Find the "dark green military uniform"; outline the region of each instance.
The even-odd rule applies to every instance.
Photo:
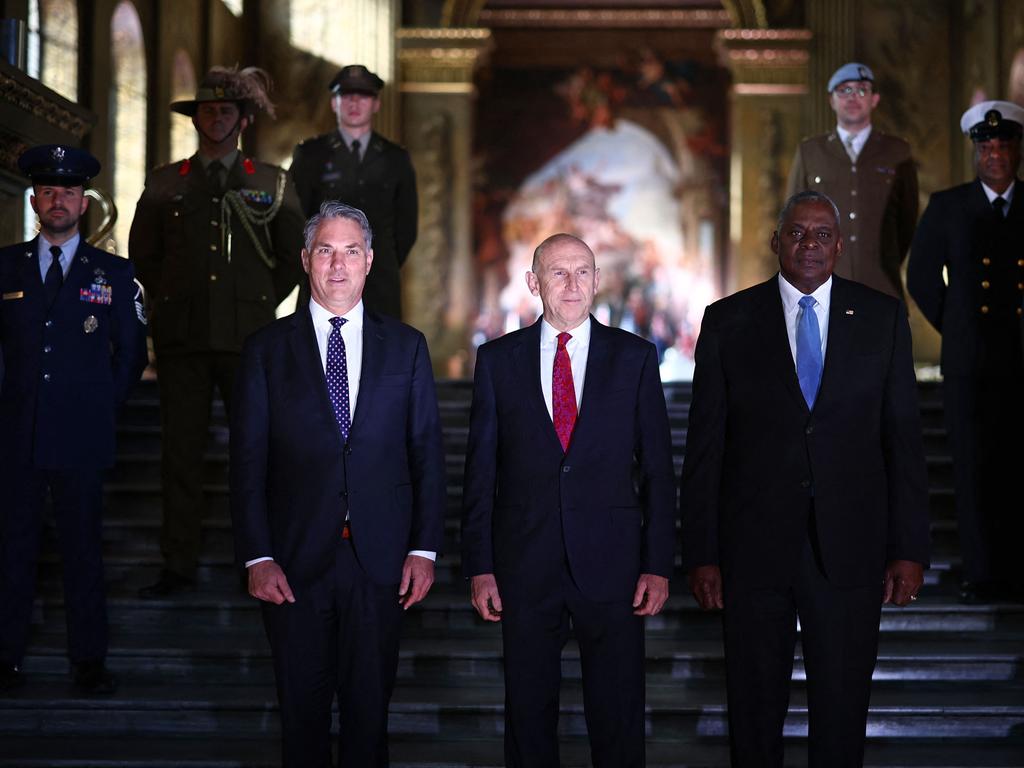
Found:
[[[372,231],[373,264],[363,292],[363,301],[372,311],[401,318],[400,271],[417,237],[417,196],[415,174],[407,151],[373,131],[361,140],[369,142],[360,162],[347,147],[336,131],[304,141],[295,148],[291,169],[303,210],[307,217],[316,213],[324,200],[337,200],[362,210],[369,220]]]
[[[198,155],[156,169],[148,176],[130,232],[129,255],[152,303],[151,326],[157,360],[160,391],[163,447],[162,469],[164,521],[161,543],[167,571],[192,579],[198,559],[203,498],[203,462],[213,389],[216,384],[228,406],[242,342],[248,335],[274,319],[276,307],[294,287],[301,272],[302,229],[304,222],[292,182],[281,168],[235,155],[220,189],[216,180],[209,177]]]

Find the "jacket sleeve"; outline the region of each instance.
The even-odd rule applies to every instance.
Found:
[[[497,479],[498,437],[496,398],[486,349],[481,349],[476,362],[464,483],[464,504],[461,530],[463,574],[466,578],[494,572],[494,564],[492,533],[492,522]]]
[[[147,363],[146,332],[146,320],[142,288],[135,278],[132,263],[117,259],[118,269],[111,274],[117,282],[112,291],[114,298],[111,346],[115,402],[119,405],[125,401],[131,388],[139,379]]]
[[[418,202],[415,172],[407,152],[403,151],[400,155],[399,167],[397,171],[400,180],[396,187],[395,210],[395,231],[396,253],[399,266],[404,264],[417,238],[418,226]]]
[[[941,202],[933,195],[923,214],[913,239],[907,270],[907,285],[908,291],[929,323],[938,331],[942,333],[942,318],[946,292],[946,286],[943,279],[943,270],[947,262],[946,248],[948,239]]]
[[[432,368],[425,338],[418,333],[414,359],[408,434],[408,449],[414,498],[413,519],[409,549],[441,552],[444,538],[444,520],[447,503],[447,483],[443,442],[437,398]]]
[[[911,245],[915,232],[919,211],[919,195],[918,180],[915,162],[912,157],[909,157],[897,167],[896,180],[897,188],[893,191],[897,198],[898,209],[897,230],[897,235],[899,263],[903,261]],[[895,265],[898,271],[899,264]]]
[[[153,175],[146,179],[146,185],[138,202],[130,230],[128,249],[128,257],[134,265],[135,275],[145,288],[145,292],[154,300],[161,292],[161,281],[164,257],[160,203],[159,198],[155,191]]]
[[[888,484],[889,505],[887,560],[908,560],[920,563],[927,568],[929,564],[930,536],[928,501],[928,485],[911,344],[911,333],[905,305],[900,301],[893,329],[893,351],[886,382],[882,427],[882,438]]]
[[[675,493],[675,482],[670,429],[663,388],[660,378],[656,351],[653,345],[647,345],[647,351],[642,366],[637,407],[638,417],[637,454],[640,471],[640,489],[644,515],[644,535],[641,556],[641,572],[670,578],[674,568],[677,511]]]
[[[713,309],[709,307],[705,312],[695,352],[695,368],[684,464],[682,472],[679,503],[681,512],[682,566],[688,570],[701,565],[719,564],[719,490],[721,481],[728,411],[727,384],[721,363],[720,350],[721,335],[716,325]]]
[[[787,199],[798,192],[803,191],[807,189],[806,176],[806,170],[804,164],[802,143],[796,149],[788,178],[786,196]]]
[[[277,263],[273,276],[273,281],[277,303],[281,302],[292,290],[298,282],[302,273],[301,260],[301,253],[303,246],[303,230],[305,222],[292,176],[288,175],[282,204],[273,222],[273,246]]]
[[[319,201],[314,199],[314,170],[308,149],[299,143],[294,149],[289,174],[293,182],[299,203],[300,210],[306,219],[315,213],[313,206],[319,207]]]

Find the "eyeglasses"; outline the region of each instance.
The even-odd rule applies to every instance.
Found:
[[[859,97],[864,97],[872,93],[871,87],[866,85],[853,86],[849,85],[838,87],[833,92],[843,98],[849,98],[855,95]]]

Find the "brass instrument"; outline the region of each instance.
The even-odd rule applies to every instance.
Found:
[[[102,211],[102,218],[96,230],[85,237],[87,243],[97,247],[110,235],[116,225],[118,214],[116,205],[112,197],[98,188],[91,187],[85,190],[85,196],[93,199]]]

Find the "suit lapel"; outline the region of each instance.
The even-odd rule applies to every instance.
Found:
[[[363,422],[369,420],[367,414],[372,412],[373,402],[377,392],[383,371],[383,365],[385,354],[385,338],[382,325],[377,317],[364,309],[363,334],[363,343],[359,391],[350,433],[350,437],[362,428]]]
[[[854,328],[854,309],[849,302],[848,282],[834,275],[829,308],[829,319],[823,373],[816,406],[820,405],[822,400],[826,400],[833,391],[841,392],[844,375],[843,368],[844,362],[850,359],[849,352],[851,339]]]
[[[611,364],[611,335],[606,327],[591,317],[591,332],[581,405],[570,446],[570,451],[575,443],[588,444],[588,439],[580,434],[593,431],[592,425],[600,424],[599,414],[602,409],[601,405],[604,401],[612,375]]]
[[[828,151],[832,154],[835,159],[847,162],[851,162],[849,156],[837,131],[833,129],[829,135],[826,144]]]
[[[545,425],[544,430],[550,437],[561,454],[562,449],[551,417],[548,411],[541,386],[540,359],[541,319],[538,319],[534,324],[524,330],[519,343],[513,351],[513,366],[520,380],[520,390],[538,420]]]
[[[754,355],[762,354],[766,356],[766,361],[792,398],[806,411],[807,405],[800,388],[788,334],[777,273],[776,276],[761,284],[757,294],[755,315],[751,318],[756,332],[752,339],[754,345],[751,351]]]
[[[293,322],[291,340],[292,352],[295,358],[297,370],[301,371],[304,377],[308,380],[313,397],[318,398],[320,402],[319,412],[323,413],[334,427],[331,431],[337,438],[339,450],[343,447],[343,442],[333,414],[333,408],[328,394],[326,381],[310,313],[307,307],[299,307],[292,316]]]

